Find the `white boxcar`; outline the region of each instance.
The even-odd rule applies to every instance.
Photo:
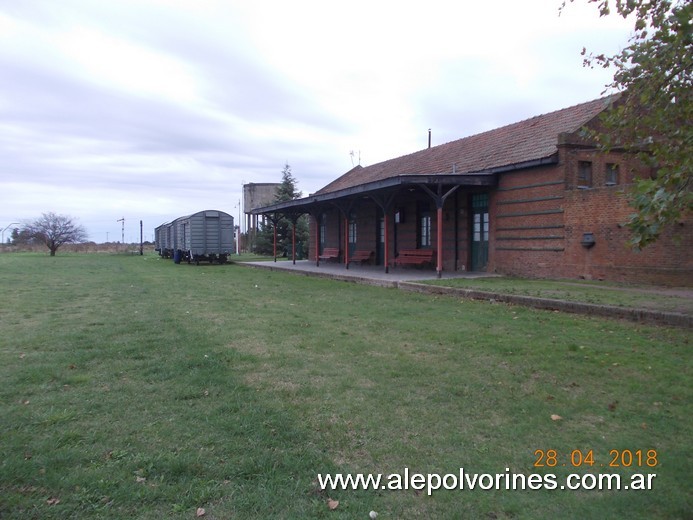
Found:
[[[179,252],[180,256],[179,260],[185,260],[189,263],[193,262],[197,264],[201,261],[224,263],[228,260],[228,256],[234,252],[234,220],[232,216],[224,212],[215,210],[205,210],[188,216],[180,217],[171,223],[174,255],[174,260],[176,257],[175,252]]]

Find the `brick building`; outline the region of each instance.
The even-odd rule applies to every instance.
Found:
[[[693,278],[691,221],[677,224],[652,245],[639,252],[627,247],[628,229],[623,225],[631,211],[625,195],[635,176],[647,176],[653,173],[622,152],[601,153],[585,138],[584,128],[598,124],[598,116],[614,100],[606,97],[365,167],[357,166],[311,196],[258,209],[257,213],[311,214],[310,258],[318,263],[332,255],[347,267],[356,259],[382,266],[387,271],[416,265],[441,271],[483,271],[528,277],[601,279],[691,286]]]

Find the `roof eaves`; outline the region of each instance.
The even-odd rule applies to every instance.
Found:
[[[556,153],[551,154],[551,155],[544,157],[497,167],[484,170],[478,173],[491,173],[495,174],[500,173],[505,173],[530,168],[554,164],[558,163],[558,154]]]
[[[481,172],[460,174],[450,173],[424,174],[406,174],[390,177],[386,179],[370,182],[343,189],[325,193],[315,194],[305,198],[282,202],[252,210],[250,214],[262,214],[303,209],[315,204],[327,202],[338,199],[393,188],[400,186],[416,184],[439,184],[482,185],[491,186],[496,184],[496,172]]]

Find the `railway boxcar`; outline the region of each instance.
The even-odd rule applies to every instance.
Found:
[[[180,217],[170,223],[169,246],[173,252],[172,256],[176,259],[198,264],[202,261],[224,263],[228,260],[228,256],[234,251],[234,220],[232,216],[224,212],[216,210],[205,210],[191,215]]]
[[[172,233],[172,223],[168,222],[161,225],[155,228],[155,250],[164,258],[172,258],[174,250],[171,237]]]
[[[225,263],[234,249],[234,220],[232,216],[224,212],[216,210],[204,210],[191,215],[183,216],[155,228],[155,248],[163,258],[172,258],[178,263],[185,261],[198,264],[202,261]]]

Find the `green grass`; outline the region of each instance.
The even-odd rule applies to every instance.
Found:
[[[489,278],[456,278],[428,281],[424,283],[508,294],[563,300],[624,307],[693,314],[693,290],[684,288],[659,288],[651,286],[580,280],[538,280],[507,277],[491,277]]]
[[[261,255],[250,253],[242,253],[239,255],[233,255],[229,256],[229,262],[246,262],[265,261],[270,262],[274,261],[274,256]],[[288,257],[284,257],[278,252],[277,261],[288,261],[291,259]]]
[[[649,326],[351,284],[238,266],[175,265],[152,256],[0,254],[0,428],[0,518],[193,518],[198,507],[206,509],[206,518],[366,518],[373,509],[383,518],[683,518],[691,511],[691,403],[689,331]],[[437,491],[431,496],[415,491],[321,491],[315,483],[318,472],[457,473],[460,467],[475,473],[555,473],[561,478],[572,472],[658,473],[651,491]],[[611,449],[658,450],[657,468],[602,468]],[[593,450],[596,466],[574,470],[560,465],[574,449]],[[558,450],[561,462],[557,468],[533,468],[536,450]],[[327,498],[340,501],[336,511],[328,510]]]

